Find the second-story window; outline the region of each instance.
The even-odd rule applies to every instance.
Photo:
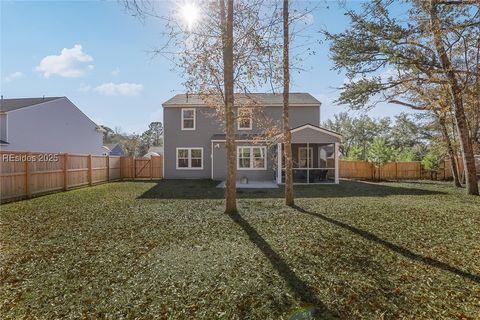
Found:
[[[252,130],[252,109],[248,108],[239,108],[238,111],[238,122],[237,120],[239,130]]]
[[[195,130],[196,124],[196,109],[192,108],[182,108],[181,113],[182,118],[181,121],[182,121],[181,126],[182,130]]]

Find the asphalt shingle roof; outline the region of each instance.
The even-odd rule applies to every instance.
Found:
[[[242,102],[247,101],[252,101],[260,106],[283,106],[283,95],[279,93],[274,94],[272,93],[252,93],[248,94],[236,94],[234,98]],[[163,107],[188,106],[194,107],[199,106],[205,106],[206,104],[198,94],[188,94],[188,99],[186,94],[178,94],[163,103]],[[289,102],[290,106],[319,106],[321,103],[309,93],[290,93],[289,98]]]
[[[42,103],[51,101],[62,98],[63,97],[45,97],[41,98],[27,98],[5,99],[1,99],[0,102],[0,112],[7,112],[35,105]]]

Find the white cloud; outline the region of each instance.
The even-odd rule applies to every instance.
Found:
[[[120,74],[120,70],[119,68],[115,68],[115,69],[111,71],[111,74],[114,76],[118,76],[116,75]]]
[[[10,74],[4,78],[4,82],[7,83],[11,82],[15,79],[17,79],[23,77],[23,73],[18,71]]]
[[[78,91],[83,92],[89,92],[91,90],[91,86],[89,85],[81,84],[78,90]]]
[[[139,84],[131,83],[122,83],[116,84],[111,82],[109,83],[105,83],[98,86],[94,88],[94,91],[106,95],[115,95],[134,96],[140,94],[143,90],[143,85]]]
[[[40,64],[34,70],[43,73],[44,78],[48,78],[52,75],[58,75],[62,77],[75,78],[83,76],[90,70],[94,69],[94,66],[88,63],[93,61],[92,57],[82,51],[82,45],[77,44],[72,48],[63,48],[60,55],[53,55],[47,56],[41,60]]]

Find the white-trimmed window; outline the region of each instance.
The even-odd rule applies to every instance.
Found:
[[[238,111],[237,129],[240,130],[252,130],[252,109],[250,108],[239,108]]]
[[[260,146],[238,146],[237,149],[237,170],[266,170],[266,147]]]
[[[313,166],[313,149],[312,147],[306,148],[308,147],[299,147],[298,150],[298,164],[299,168],[312,168]]]
[[[196,126],[196,109],[194,108],[182,108],[181,111],[181,126],[182,130],[195,130]]]
[[[189,169],[195,169],[199,170],[203,169],[203,148],[180,148],[176,148],[176,170]]]

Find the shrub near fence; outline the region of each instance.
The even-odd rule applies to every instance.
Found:
[[[163,170],[163,159],[160,155],[149,158],[140,158],[113,156],[82,155],[15,152],[1,151],[0,156],[0,201],[3,202],[51,192],[65,191],[69,189],[105,182],[126,179],[161,179]]]

